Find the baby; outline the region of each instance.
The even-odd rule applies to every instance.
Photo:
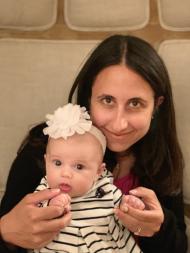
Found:
[[[44,130],[44,134],[49,136],[45,157],[46,171],[46,177],[43,178],[37,189],[38,191],[47,188],[58,188],[62,191],[58,196],[45,203],[42,203],[43,206],[50,205],[59,205],[64,206],[64,212],[72,212],[72,220],[69,226],[61,230],[59,235],[43,249],[35,250],[35,252],[97,252],[141,252],[132,235],[121,223],[114,214],[113,209],[122,206],[125,208],[125,203],[139,209],[144,209],[144,203],[135,196],[129,195],[123,199],[121,191],[117,187],[113,185],[113,179],[112,175],[105,167],[105,163],[102,162],[106,147],[106,141],[105,137],[100,130],[93,126],[89,115],[86,110],[78,105],[68,104],[58,109],[51,115],[47,115],[47,126]]]

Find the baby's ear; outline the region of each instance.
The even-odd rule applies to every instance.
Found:
[[[106,166],[106,164],[105,163],[101,163],[101,165],[100,165],[97,173],[99,174],[97,175],[101,175],[104,170],[105,170]]]

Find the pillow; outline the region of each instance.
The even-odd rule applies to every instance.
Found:
[[[0,163],[0,192],[3,193],[10,166],[23,139],[30,127],[41,122],[46,120],[44,116],[48,113],[53,113],[53,111],[67,102],[68,94],[73,81],[83,62],[85,57],[89,52],[97,43],[97,41],[66,41],[44,40],[10,39],[0,39],[0,86],[1,90],[0,95],[0,99],[1,103],[0,110],[1,119],[0,124],[0,152],[1,156]]]
[[[190,1],[188,0],[180,0],[182,1],[176,0],[158,0],[158,4],[159,18],[161,26],[165,29],[173,31],[190,31]]]
[[[44,30],[49,28],[55,24],[57,15],[57,0],[36,0],[32,1],[26,0],[1,0],[0,3],[0,28],[12,29],[27,30]]]
[[[190,60],[190,40],[166,40],[160,44],[159,53],[165,62],[169,72],[173,90],[176,113],[177,128],[179,139],[184,156],[185,160],[184,181],[184,200],[186,204],[190,204],[190,189],[189,185],[190,179],[190,162],[189,164],[190,156],[190,112],[189,114],[190,109],[190,105],[189,101],[190,95],[190,76],[189,72]]]
[[[94,1],[84,0],[64,0],[64,15],[67,26],[71,29],[79,31],[105,31],[128,30],[134,30],[142,28],[146,26],[149,20],[149,0],[98,0]]]

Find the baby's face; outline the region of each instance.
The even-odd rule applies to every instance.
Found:
[[[48,143],[48,145],[45,157],[46,165],[46,171],[48,183],[51,188],[60,188],[62,192],[68,193],[72,197],[76,197],[81,196],[88,192],[101,173],[103,169],[102,161],[103,157],[103,154],[101,146],[97,139],[89,133],[86,133],[82,135],[76,134],[66,140],[62,138],[56,140],[51,138]]]

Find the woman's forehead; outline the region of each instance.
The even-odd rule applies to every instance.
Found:
[[[126,66],[120,65],[115,65],[106,68],[99,73],[93,85],[92,90],[92,94],[100,95],[102,94],[106,95],[110,95],[114,97],[118,95],[126,96],[139,97],[146,95],[154,95],[154,92],[149,83],[146,81],[139,75],[132,70],[128,69]]]

